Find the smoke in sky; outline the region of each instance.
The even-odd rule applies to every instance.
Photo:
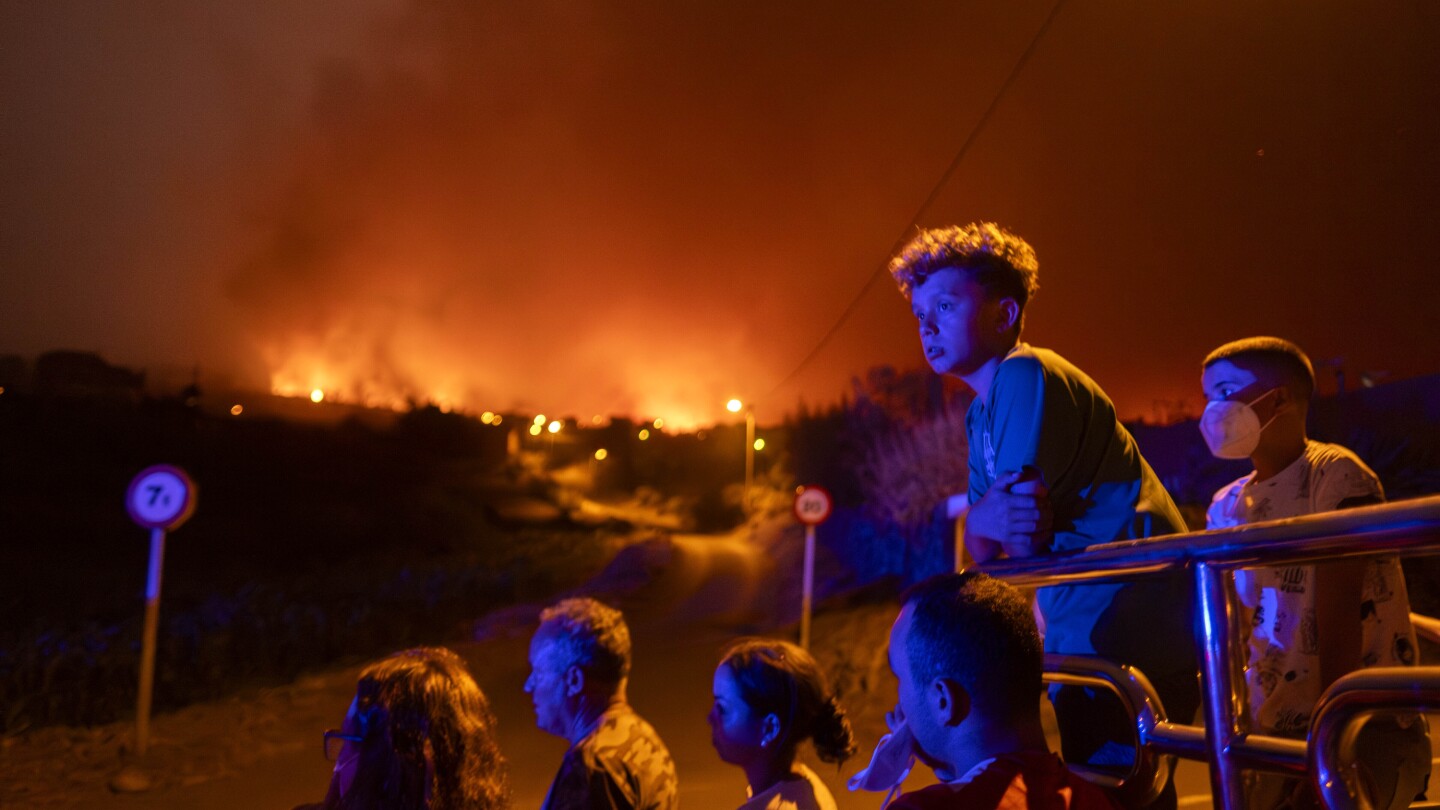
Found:
[[[833,2],[346,0],[244,5],[218,0],[138,0],[120,5],[57,0],[14,5],[0,34],[0,353],[85,348],[148,369],[167,364],[300,394],[318,386],[341,400],[663,417],[677,425],[716,419],[731,395],[758,403],[768,421],[803,399],[828,402],[873,365],[922,363],[906,304],[882,278],[811,362],[794,372],[882,262],[1039,29],[1052,2]],[[1391,379],[1440,370],[1431,283],[1440,245],[1440,18],[1430,5],[1329,0],[1301,5],[1065,6],[922,221],[927,226],[994,218],[1028,236],[1040,254],[1042,291],[1027,312],[1026,339],[1061,351],[1097,378],[1128,418],[1197,404],[1197,361],[1216,345],[1247,334],[1278,333],[1355,371],[1388,370]]]
[[[826,136],[824,107],[840,104],[833,72],[848,69],[863,82],[863,62],[817,52],[807,72],[829,75],[830,90],[796,95],[790,56],[795,21],[766,19],[786,12],[700,2],[662,17],[636,5],[419,3],[372,25],[368,54],[323,65],[290,174],[266,208],[262,242],[225,282],[281,391],[301,393],[317,386],[350,399],[389,404],[412,399],[478,408],[522,405],[587,412],[661,415],[681,424],[715,416],[731,395],[753,396],[800,358],[830,312],[785,314],[779,300],[809,307],[805,294],[781,296],[790,289],[829,283],[812,247],[853,217],[854,177],[832,165],[837,138]],[[749,51],[734,52],[735,40],[716,31],[745,24]],[[847,277],[864,281],[864,264]]]

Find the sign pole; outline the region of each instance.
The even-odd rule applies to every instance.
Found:
[[[151,544],[146,591],[146,602],[140,667],[137,715],[137,753],[142,756],[148,751],[149,725],[153,692],[154,669],[156,652],[159,606],[166,534],[162,527],[152,527],[151,532]]]
[[[818,486],[800,486],[797,490],[792,509],[796,518],[805,525],[805,540],[800,637],[800,646],[808,651],[810,642],[813,606],[815,549],[815,526],[825,521],[832,511],[833,500],[828,491]]]
[[[810,646],[811,624],[813,600],[814,563],[815,551],[815,526],[807,523],[804,562],[802,608],[800,639],[800,646],[808,651]]]
[[[194,483],[183,470],[175,466],[163,464],[145,468],[132,479],[126,494],[126,508],[134,522],[150,531],[150,552],[145,594],[145,608],[136,715],[136,753],[142,757],[148,751],[157,646],[159,608],[162,580],[166,533],[177,528],[191,516],[195,508],[196,490]],[[116,777],[124,790],[142,789],[149,784],[148,780],[137,777],[123,779]]]

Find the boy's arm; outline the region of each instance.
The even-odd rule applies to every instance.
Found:
[[[1363,642],[1360,608],[1363,596],[1363,581],[1369,557],[1317,564],[1315,570],[1317,639],[1320,664],[1321,690],[1325,689],[1339,677],[1360,667]],[[1321,483],[1322,490],[1318,497],[1322,504],[1333,503],[1336,510],[1382,503],[1384,499],[1377,480],[1359,470],[1351,470],[1347,464],[1341,475],[1329,474]]]
[[[975,556],[977,546],[996,554],[1001,548],[1012,556],[1027,556],[1048,552],[1051,539],[1051,509],[1045,482],[1060,472],[1058,466],[1041,459],[1042,435],[1046,413],[1044,373],[1038,362],[1028,358],[1016,358],[1003,363],[992,385],[988,407],[995,415],[990,439],[997,479],[972,505],[966,521],[966,545]],[[972,493],[983,491],[975,488],[977,448],[972,448]]]
[[[967,493],[967,506],[963,528],[963,541],[966,549],[973,560],[977,563],[983,563],[1000,555],[1001,547],[998,541],[982,536],[981,530],[973,526],[974,508],[983,495],[988,493],[993,486],[987,488],[980,458],[980,450],[972,444],[969,451],[969,487]],[[982,509],[982,522],[984,517]]]
[[[1362,625],[1360,613],[1363,578],[1368,559],[1361,558],[1316,564],[1315,572],[1317,640],[1320,669],[1320,687],[1322,691],[1341,676],[1359,668],[1362,654]]]

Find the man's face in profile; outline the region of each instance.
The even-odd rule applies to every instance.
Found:
[[[553,635],[544,632],[543,627],[532,640],[529,655],[531,672],[525,683],[524,689],[531,697],[536,716],[537,728],[558,736],[565,736],[568,723],[568,705],[565,682],[566,671],[569,667],[563,662]]]

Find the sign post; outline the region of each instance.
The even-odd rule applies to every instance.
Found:
[[[194,511],[196,488],[187,474],[179,468],[171,465],[157,465],[142,470],[130,483],[126,497],[127,510],[135,523],[150,530],[150,552],[146,590],[146,603],[141,655],[137,712],[137,754],[144,755],[148,748],[149,725],[153,688],[160,594],[166,532],[175,529],[187,520]]]
[[[806,541],[804,559],[800,647],[809,650],[813,596],[815,545],[815,526],[825,521],[831,515],[833,500],[829,492],[821,486],[798,486],[792,509],[796,517],[806,528]]]

